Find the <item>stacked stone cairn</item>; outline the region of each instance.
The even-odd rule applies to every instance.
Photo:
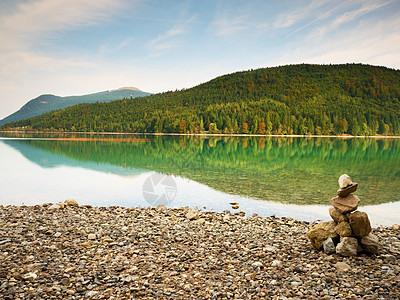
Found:
[[[328,210],[333,221],[324,222],[314,225],[307,233],[313,247],[319,250],[323,250],[326,254],[331,254],[335,253],[342,256],[356,256],[361,253],[372,254],[378,254],[380,246],[378,238],[373,234],[368,216],[365,212],[357,211],[360,200],[357,195],[351,194],[357,190],[358,184],[351,181],[351,179],[347,174],[343,174],[338,180],[340,189],[337,192],[338,196],[331,199],[332,207]]]

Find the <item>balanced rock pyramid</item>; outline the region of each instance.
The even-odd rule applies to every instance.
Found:
[[[357,195],[351,194],[357,190],[358,184],[351,181],[351,178],[346,174],[339,176],[339,189],[337,192],[338,196],[331,199],[332,207],[328,210],[333,221],[323,222],[315,225],[306,233],[313,247],[319,250],[323,250],[326,254],[331,254],[335,253],[344,256],[355,256],[363,252],[369,254],[378,254],[380,246],[378,238],[370,232],[372,230],[368,216],[365,212],[357,211],[360,200]]]

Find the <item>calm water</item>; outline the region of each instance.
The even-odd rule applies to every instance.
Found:
[[[33,135],[13,136],[2,134],[0,138],[0,204],[29,205],[50,202],[54,203],[70,198],[77,199],[79,203],[97,205],[147,206],[167,201],[169,207],[196,206],[219,211],[230,209],[229,202],[235,201],[240,203],[240,208],[250,214],[285,216],[306,220],[329,220],[328,209],[331,198],[336,195],[338,177],[345,172],[360,186],[356,193],[361,199],[361,210],[368,212],[373,225],[389,225],[400,222],[400,139],[281,138],[255,137],[217,137],[98,135]]]

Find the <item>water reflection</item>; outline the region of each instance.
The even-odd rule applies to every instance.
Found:
[[[40,135],[40,139],[31,139],[29,135],[17,140],[3,140],[3,142],[17,150],[31,161],[43,167],[53,167],[58,165],[75,166],[122,175],[139,174],[145,171],[154,171],[178,176],[196,181],[221,192],[264,200],[301,205],[311,204],[328,205],[331,197],[335,195],[337,188],[337,178],[344,173],[351,175],[352,179],[360,184],[357,193],[361,199],[361,205],[371,205],[399,201],[400,171],[400,139],[388,139],[354,138],[350,139],[328,138],[215,137],[187,136],[134,136],[140,140],[130,140],[127,136],[77,135],[63,135],[61,140],[53,139],[61,136]]]

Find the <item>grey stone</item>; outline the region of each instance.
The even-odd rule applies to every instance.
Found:
[[[344,174],[340,176],[338,180],[339,186],[340,188],[344,188],[348,186],[352,183],[350,176],[346,174]]]
[[[356,238],[350,237],[346,237],[342,238],[340,243],[337,245],[336,249],[336,253],[343,256],[357,256],[357,254],[358,242]]]
[[[335,253],[336,249],[335,245],[332,239],[332,237],[331,239],[330,237],[326,239],[323,244],[323,248],[324,252],[328,254],[332,254]]]

